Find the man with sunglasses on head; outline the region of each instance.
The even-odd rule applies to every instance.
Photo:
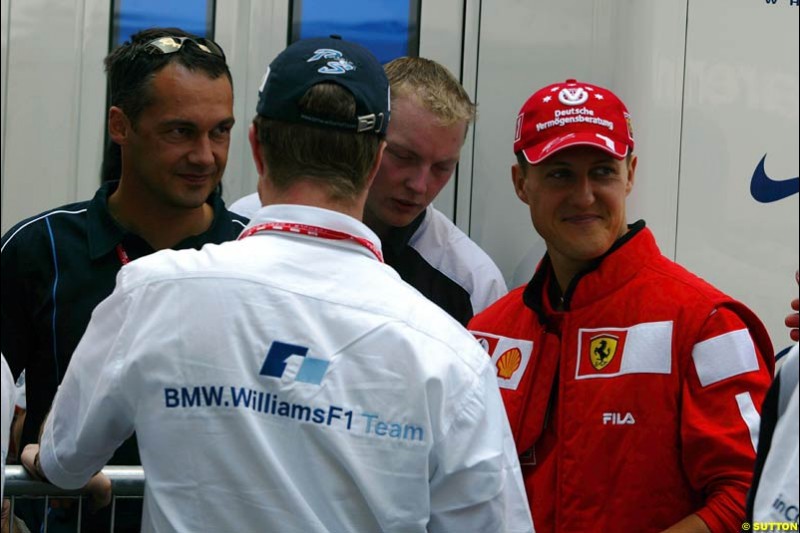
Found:
[[[2,237],[2,349],[15,376],[26,370],[27,410],[21,445],[37,441],[40,427],[94,308],[113,291],[118,270],[126,263],[159,250],[194,248],[235,239],[248,220],[227,210],[218,191],[227,160],[231,129],[234,123],[232,78],[222,50],[217,44],[175,28],[156,28],[139,32],[105,58],[110,94],[107,126],[110,138],[121,150],[119,181],[104,182],[93,199],[59,207],[24,220],[13,227]],[[129,439],[110,462],[114,464],[140,464],[135,440]]]

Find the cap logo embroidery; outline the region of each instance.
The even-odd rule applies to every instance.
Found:
[[[267,80],[270,74],[270,68],[268,67],[262,79],[259,90],[259,94],[263,92],[267,82]]]
[[[542,153],[547,153],[552,150],[554,146],[571,138],[575,136],[574,132],[562,137],[557,137],[549,142],[545,146],[542,150]]]
[[[516,123],[515,131],[515,135],[514,142],[518,142],[521,138],[524,113],[520,113],[518,116]]]
[[[345,72],[355,70],[355,65],[350,61],[344,58],[340,51],[332,49],[323,48],[315,51],[313,56],[306,61],[309,62],[314,62],[323,59],[331,59],[334,61],[328,61],[326,65],[317,70],[323,74],[344,74]]]
[[[559,101],[563,104],[572,106],[584,104],[588,100],[589,96],[588,92],[582,87],[576,88],[565,88],[560,91],[558,97]]]
[[[614,122],[600,117],[595,117],[595,113],[588,108],[582,107],[583,108],[560,109],[556,109],[554,113],[554,118],[550,120],[536,123],[536,130],[541,131],[555,126],[562,127],[569,124],[581,123],[594,124],[606,128],[612,132],[614,129]]]
[[[607,136],[603,135],[599,133],[595,133],[595,136],[605,143],[605,144],[610,150],[615,151],[616,151],[616,146],[613,140]]]
[[[318,61],[322,59],[339,59],[342,57],[342,53],[340,51],[332,49],[322,48],[315,51],[313,56],[306,61],[309,62],[313,62]]]
[[[632,124],[631,117],[629,113],[625,112],[626,113],[623,113],[626,123],[628,132],[628,136],[630,140],[633,140],[633,129]]]

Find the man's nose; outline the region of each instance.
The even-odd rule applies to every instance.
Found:
[[[189,154],[189,161],[193,164],[205,166],[210,166],[214,164],[215,160],[211,139],[205,135],[199,135],[195,142],[193,148]]]
[[[588,206],[594,203],[594,194],[593,183],[589,176],[584,174],[577,178],[572,196],[574,202],[581,206]]]
[[[409,174],[407,175],[404,183],[407,188],[418,194],[424,194],[427,189],[429,172],[427,168],[421,165],[409,170]]]

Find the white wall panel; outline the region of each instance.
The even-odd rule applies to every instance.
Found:
[[[248,130],[256,111],[259,86],[268,64],[286,45],[288,21],[288,2],[279,0],[240,0],[236,2],[218,1],[216,17],[216,38],[225,51],[234,81],[234,115],[236,119],[230,146],[228,164],[223,180],[224,198],[229,205],[239,198],[255,191],[258,177],[252,160],[248,138]]]
[[[456,78],[461,79],[462,53],[462,37],[464,14],[464,0],[444,0],[426,1],[422,0],[420,10],[420,40],[419,55],[436,61],[442,64],[452,72]],[[456,184],[461,174],[470,173],[469,165],[459,165],[458,172],[442,190],[433,204],[450,219],[454,219],[455,207]],[[465,146],[462,150],[462,159],[469,159],[469,146]],[[474,94],[468,91],[470,95],[474,99]]]
[[[482,0],[467,0],[465,3],[461,79],[463,85],[473,102],[477,102],[478,64],[480,44],[480,17],[483,6]],[[468,131],[462,151],[456,178],[454,182],[455,194],[455,211],[452,219],[461,230],[468,234],[470,233],[471,204],[473,193],[474,157],[474,145],[476,134],[477,122]],[[478,108],[478,115],[482,112]]]
[[[597,3],[597,8],[610,14],[604,29],[611,33],[602,41],[611,43],[608,58],[596,57],[596,74],[599,78],[606,67],[613,69],[610,86],[614,87],[631,112],[636,145],[634,151],[639,159],[635,185],[628,201],[628,221],[645,219],[664,254],[674,259],[679,178],[682,94],[682,69],[685,46],[687,0],[656,1],[652,0],[623,2],[616,0],[604,0]]]
[[[7,100],[6,94],[7,84],[8,48],[10,13],[10,0],[0,0],[0,93],[2,96],[3,109]],[[0,120],[0,161],[5,161],[5,150],[6,114],[2,113]],[[5,195],[5,173],[0,171],[0,189]]]
[[[18,220],[48,208],[76,199],[78,148],[80,144],[79,124],[83,34],[83,0],[28,0],[10,2],[8,39],[7,84],[5,89],[3,111],[6,131],[3,165],[2,227],[4,231]]]
[[[107,54],[111,8],[109,0],[85,0],[85,6],[82,17],[77,21],[81,47],[80,62],[75,68],[79,68],[77,121],[74,128],[78,133],[75,149],[77,157],[75,173],[76,185],[75,196],[67,201],[78,201],[93,197],[100,183],[100,173],[103,157],[107,117],[106,108],[106,79],[103,61]],[[55,207],[56,204],[47,207]]]
[[[798,7],[787,0],[777,0],[775,4],[749,0],[705,0],[690,2],[688,28],[677,256],[679,261],[725,291],[749,304],[765,322],[778,349],[791,344],[783,320],[789,310],[789,301],[799,293],[793,275],[798,266],[798,194],[772,203],[758,203],[750,196],[750,181],[757,164],[766,153],[766,170],[773,179],[780,180],[798,176],[798,84],[800,76],[798,70]]]
[[[518,110],[529,95],[542,86],[572,78],[609,87],[625,100],[632,114],[639,162],[638,179],[629,206],[629,220],[645,217],[666,254],[671,255],[674,246],[677,173],[680,127],[680,79],[670,80],[671,85],[662,88],[664,65],[679,67],[682,59],[686,1],[663,2],[626,0],[565,0],[561,2],[498,0],[482,9],[477,94],[480,114],[475,139],[470,234],[495,260],[512,287],[527,281],[545,250],[543,242],[533,229],[526,206],[514,196],[509,170],[515,159],[512,151],[514,126]],[[669,73],[681,72],[670,68]]]

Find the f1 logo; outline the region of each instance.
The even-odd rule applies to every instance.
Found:
[[[329,365],[328,361],[311,357],[307,357],[308,347],[290,344],[278,341],[273,341],[269,349],[259,374],[278,378],[282,378],[286,368],[287,360],[293,356],[299,356],[304,359],[295,377],[295,381],[303,382],[318,385],[320,384]]]

